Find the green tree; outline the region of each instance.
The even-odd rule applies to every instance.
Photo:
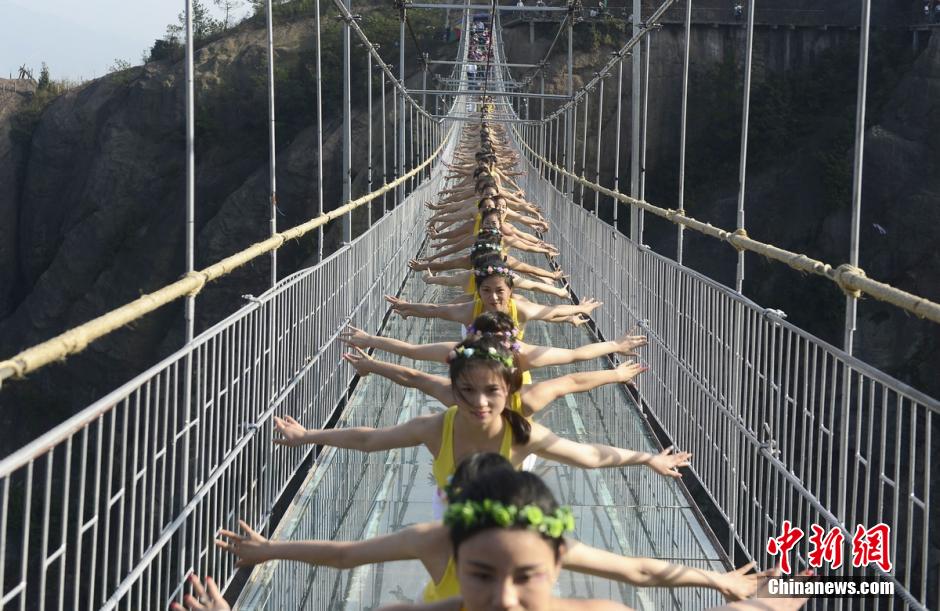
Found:
[[[243,6],[243,0],[213,0],[215,6],[223,12],[223,18],[221,22],[221,26],[223,31],[227,30],[233,24],[234,18],[234,12]]]
[[[46,90],[50,88],[51,83],[50,72],[48,67],[46,63],[42,61],[42,66],[40,76],[37,85],[37,89],[42,90]]]

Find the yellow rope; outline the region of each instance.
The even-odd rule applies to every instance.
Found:
[[[63,360],[68,356],[82,351],[92,342],[180,298],[197,295],[206,284],[227,274],[262,255],[278,249],[287,241],[296,239],[382,196],[416,175],[429,165],[443,149],[452,131],[452,127],[439,146],[424,162],[399,178],[366,195],[351,201],[336,209],[272,236],[201,270],[190,272],[177,281],[65,332],[51,339],[29,348],[8,359],[0,362],[0,381],[12,377],[20,378],[50,363]]]
[[[933,322],[940,323],[940,304],[902,290],[885,283],[869,278],[862,269],[846,264],[833,268],[830,264],[750,238],[743,228],[730,232],[685,215],[683,211],[665,209],[620,193],[588,181],[569,172],[538,154],[519,136],[517,141],[546,166],[599,193],[677,224],[728,243],[738,250],[752,252],[783,263],[796,270],[822,276],[832,281],[847,295],[857,299],[864,293],[880,301],[886,302]]]

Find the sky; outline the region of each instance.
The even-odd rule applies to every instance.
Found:
[[[151,47],[155,39],[162,37],[168,24],[175,21],[185,5],[184,0],[0,0],[0,75],[5,78],[12,74],[16,76],[19,66],[24,64],[33,69],[34,76],[38,77],[42,62],[47,62],[53,79],[83,80],[105,75],[118,58],[136,65],[142,64],[142,52]]]

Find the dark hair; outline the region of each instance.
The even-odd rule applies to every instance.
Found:
[[[478,209],[482,209],[484,204],[484,202],[491,201],[495,210],[496,206],[496,203],[494,198],[490,197],[482,197],[482,198],[478,200],[477,205]]]
[[[505,268],[507,266],[501,257],[498,262],[486,262],[482,260],[478,260],[474,267],[474,272],[476,279],[476,285],[477,293],[479,293],[482,283],[490,278],[494,276],[499,276],[503,278],[510,290],[514,289],[514,280],[512,276],[495,270],[489,271],[489,266]]]
[[[496,469],[482,474],[466,485],[452,501],[459,502],[473,501],[480,503],[487,500],[521,508],[531,504],[538,507],[544,515],[552,515],[558,510],[559,506],[552,492],[541,478],[531,472],[500,469]],[[480,532],[496,527],[491,521],[477,521],[467,526],[463,521],[458,521],[450,526],[450,536],[455,559],[462,543]],[[562,538],[555,538],[542,534],[543,538],[552,546],[557,563],[561,553]],[[527,529],[526,525],[515,525],[507,528],[520,529]]]
[[[482,211],[481,216],[481,222],[488,217],[495,215],[499,216],[501,214],[498,209],[494,207],[495,208],[490,208]],[[480,200],[481,204],[486,198],[482,199],[484,200]],[[492,197],[488,199],[493,199]],[[494,202],[495,204],[495,199]]]
[[[471,248],[470,255],[471,264],[476,265],[476,261],[489,256],[496,255],[501,256],[501,243],[490,239],[478,239]]]
[[[488,333],[508,333],[512,331],[516,328],[513,319],[508,314],[501,312],[485,312],[474,319],[472,325],[475,330],[485,334]]]
[[[505,382],[509,395],[519,391],[522,385],[522,369],[517,366],[509,367],[498,359],[485,357],[477,358],[460,357],[452,359],[449,364],[449,371],[453,395],[459,399],[463,399],[460,392],[458,383],[464,372],[471,368],[485,368],[499,375]],[[502,338],[492,335],[474,339],[466,339],[458,344],[455,350],[462,348],[471,348],[482,355],[489,352],[492,347],[497,356],[508,359],[514,359],[515,355],[504,344]],[[513,444],[525,444],[529,442],[531,431],[531,424],[522,414],[512,411],[508,405],[500,412],[512,431]]]
[[[510,461],[498,453],[490,452],[476,452],[467,456],[458,463],[447,490],[449,501],[461,493],[465,488],[482,476],[498,470],[514,470]]]

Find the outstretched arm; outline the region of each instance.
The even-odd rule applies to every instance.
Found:
[[[524,415],[529,416],[539,411],[556,399],[569,394],[589,391],[606,384],[624,383],[629,381],[649,368],[633,363],[624,363],[615,368],[584,372],[578,372],[543,381],[524,387],[520,390]]]
[[[590,314],[593,310],[602,305],[602,303],[592,299],[587,299],[576,305],[570,304],[564,304],[548,306],[532,303],[518,303],[519,311],[524,321],[535,320],[555,321],[558,319],[563,319],[575,314]]]
[[[567,289],[556,287],[554,285],[539,281],[534,281],[524,278],[519,277],[514,280],[514,286],[516,289],[536,291],[562,298],[568,297]]]
[[[399,425],[385,428],[358,427],[331,429],[307,429],[289,415],[281,418],[274,416],[275,431],[280,435],[272,441],[276,444],[291,447],[314,444],[337,447],[367,452],[372,452],[420,445],[424,443],[432,416],[419,417]]]
[[[446,342],[427,344],[415,344],[387,337],[370,335],[355,327],[349,326],[340,336],[340,340],[346,344],[358,348],[370,348],[386,351],[416,360],[421,360],[439,362],[445,362],[450,351],[456,346],[456,342]]]
[[[626,583],[639,587],[703,587],[718,590],[727,600],[736,601],[752,596],[766,580],[771,571],[760,573],[749,573],[756,563],[751,563],[738,570],[722,573],[674,564],[658,559],[622,556],[575,541],[569,541],[562,559],[564,569]]]
[[[358,347],[357,354],[349,353],[343,355],[344,360],[353,365],[359,375],[363,377],[372,373],[382,376],[401,386],[415,388],[439,401],[446,406],[452,405],[454,401],[449,378],[434,375],[414,369],[386,362],[370,357]]]
[[[606,468],[641,465],[645,465],[660,475],[677,478],[682,477],[677,468],[690,465],[691,453],[671,453],[672,448],[668,448],[657,454],[631,450],[601,444],[581,443],[559,437],[538,423],[534,423],[532,429],[532,439],[530,443],[530,451],[544,458],[582,468]]]
[[[404,318],[411,316],[423,318],[438,318],[463,323],[468,323],[472,313],[473,306],[464,304],[444,305],[425,303],[410,303],[391,296],[386,296],[386,300],[390,303],[392,309]]]
[[[418,559],[414,542],[429,526],[424,524],[409,527],[391,534],[358,541],[309,540],[305,541],[276,541],[268,540],[252,529],[246,522],[239,520],[242,535],[226,529],[220,530],[221,539],[216,540],[216,546],[237,556],[236,567],[250,566],[274,560],[286,560],[302,562],[313,565],[346,569],[389,561]]]
[[[589,344],[573,349],[567,349],[539,346],[525,346],[524,351],[525,361],[529,368],[535,368],[568,364],[581,361],[593,359],[615,353],[632,356],[634,349],[646,345],[647,341],[645,337],[626,334],[615,341],[599,342]]]

